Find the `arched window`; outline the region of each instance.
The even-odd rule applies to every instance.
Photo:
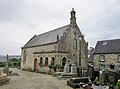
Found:
[[[66,62],[66,57],[63,57],[62,62],[62,66],[65,66]]]
[[[48,65],[48,57],[46,57],[45,60],[45,65]]]
[[[78,39],[74,38],[73,43],[73,49],[77,49],[77,40]]]
[[[39,63],[40,67],[43,63],[43,58],[41,56],[40,61],[40,65]]]
[[[55,65],[55,58],[53,56],[51,60],[51,65]]]

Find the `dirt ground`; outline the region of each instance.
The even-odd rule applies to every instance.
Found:
[[[66,80],[60,80],[55,77],[52,77],[52,75],[49,75],[37,73],[25,71],[21,71],[23,70],[12,68],[14,69],[9,69],[12,70],[14,72],[16,72],[20,75],[18,76],[9,76],[10,80],[11,79],[9,83],[4,85],[0,86],[0,89],[72,89],[72,88],[68,86]]]

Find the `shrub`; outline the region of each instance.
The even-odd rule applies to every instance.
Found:
[[[52,66],[52,65],[48,65],[48,66],[51,70]]]
[[[4,62],[0,62],[0,67],[5,67],[6,63]]]
[[[120,89],[120,81],[119,79],[116,85],[119,89]]]

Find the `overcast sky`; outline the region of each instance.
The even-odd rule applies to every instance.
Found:
[[[81,31],[84,35],[87,42],[88,40],[89,44],[89,48],[91,46],[95,46],[97,41],[100,40],[119,39],[120,39],[120,0],[0,0],[0,55],[4,55],[8,54],[11,55],[16,54],[20,54],[21,52],[21,48],[33,35],[37,34],[37,35],[54,29],[63,26],[68,25],[70,22],[69,17],[70,19],[70,12],[73,7],[76,11],[77,23]]]

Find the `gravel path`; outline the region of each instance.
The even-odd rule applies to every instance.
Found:
[[[41,74],[37,73],[24,71],[17,69],[9,69],[12,70],[14,72],[20,73],[18,74],[21,76],[9,76],[10,80],[11,79],[9,83],[4,85],[0,86],[0,89],[72,89],[71,87],[67,86],[66,82],[67,84],[66,80],[59,80],[55,77],[53,77],[50,75]]]

